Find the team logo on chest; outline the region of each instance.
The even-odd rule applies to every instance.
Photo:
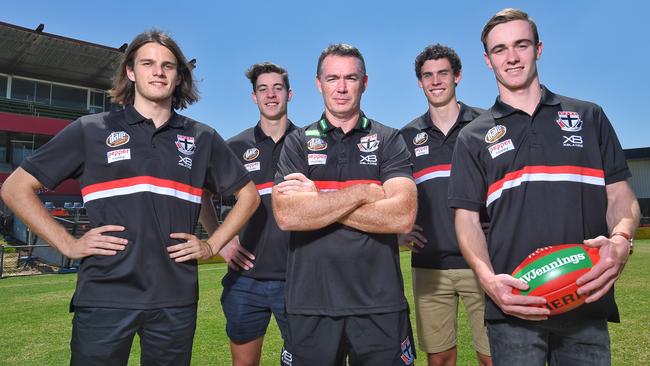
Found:
[[[181,135],[177,135],[177,141],[175,142],[176,148],[177,146],[178,151],[186,155],[190,155],[194,154],[196,147],[194,141],[195,143],[194,137],[192,137]]]
[[[377,134],[373,134],[371,135],[365,136],[360,138],[360,142],[357,145],[360,151],[363,152],[369,153],[377,150],[379,146],[380,141],[378,139]]]
[[[507,130],[505,126],[501,125],[497,125],[489,129],[484,138],[486,143],[491,144],[498,141],[499,139],[505,135]]]
[[[425,132],[419,132],[413,139],[413,144],[417,146],[421,145],[427,142],[428,140],[428,134]]]
[[[259,156],[260,152],[258,148],[253,147],[246,150],[243,155],[243,159],[247,161],[251,161],[255,159]]]
[[[320,138],[312,138],[308,140],[307,144],[307,148],[311,151],[321,151],[326,149],[327,145],[326,141]]]
[[[113,132],[107,137],[106,141],[106,145],[110,147],[116,147],[127,144],[130,140],[130,136],[124,131],[115,131],[117,132]]]
[[[583,125],[583,121],[581,120],[579,115],[577,112],[569,111],[558,111],[558,118],[555,122],[558,124],[563,131],[572,132],[577,132],[581,130]]]

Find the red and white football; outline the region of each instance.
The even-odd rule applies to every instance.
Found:
[[[532,253],[513,271],[512,276],[525,281],[529,286],[528,291],[513,289],[513,293],[528,296],[541,296],[546,298],[547,302],[544,306],[550,310],[552,315],[560,314],[576,308],[584,303],[588,295],[578,295],[576,280],[591,269],[600,259],[598,248],[593,248],[580,244],[563,244],[540,248]]]

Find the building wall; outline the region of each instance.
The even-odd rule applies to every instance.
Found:
[[[631,186],[638,198],[650,198],[650,158],[646,159],[632,159],[627,161],[632,174],[632,176],[629,181]]]

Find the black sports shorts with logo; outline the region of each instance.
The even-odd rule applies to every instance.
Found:
[[[345,365],[347,357],[350,366],[364,365],[371,366],[398,366],[413,365],[416,356],[408,310],[398,312],[352,316],[332,317],[289,314],[289,327],[281,357],[281,366],[322,366]],[[395,333],[394,329],[399,329],[399,333]]]

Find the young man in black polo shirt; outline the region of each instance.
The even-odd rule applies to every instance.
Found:
[[[273,216],[271,200],[271,191],[279,157],[287,134],[296,129],[287,116],[287,105],[292,95],[287,70],[272,63],[266,62],[253,65],[245,74],[253,86],[252,99],[260,111],[259,121],[255,127],[247,129],[228,140],[228,144],[250,174],[261,197],[261,204],[251,219],[236,238],[228,243],[219,253],[229,264],[229,271],[222,281],[224,288],[221,299],[222,307],[227,320],[227,333],[230,339],[233,365],[259,365],[264,337],[272,313],[284,338],[286,331],[285,291],[286,261],[290,232],[280,230]]]
[[[398,132],[366,117],[359,107],[368,80],[362,55],[356,48],[344,44],[330,45],[321,54],[317,68],[316,83],[325,103],[325,111],[318,121],[287,136],[279,162],[273,194],[273,210],[280,228],[292,231],[287,268],[287,307],[289,326],[282,358],[283,365],[340,365],[348,355],[350,365],[411,365],[414,359],[407,303],[403,293],[396,233],[406,233],[412,228],[416,209],[416,189],[405,143]]]
[[[71,347],[73,365],[126,365],[135,332],[140,336],[142,365],[189,365],[196,320],[196,306],[198,299],[197,259],[210,257],[235,235],[256,209],[260,198],[247,173],[219,135],[211,128],[174,112],[198,100],[190,67],[177,44],[167,35],[158,31],[141,33],[132,41],[116,74],[112,94],[114,101],[125,106],[123,110],[82,117],[71,124],[24,162],[7,180],[2,188],[2,197],[10,208],[38,235],[68,257],[81,259],[76,290],[71,305],[74,311]],[[44,186],[52,189],[68,177],[78,178],[92,229],[79,239],[74,238],[50,216],[34,192]],[[216,193],[235,194],[239,200],[226,220],[207,241],[200,241],[192,234],[199,216],[203,189]]]
[[[453,219],[454,211],[448,207],[448,186],[452,155],[458,134],[466,125],[483,111],[463,104],[456,99],[456,88],[462,77],[461,60],[454,50],[439,44],[427,46],[415,59],[415,71],[419,85],[428,101],[428,111],[405,126],[401,131],[409,150],[414,168],[413,175],[418,188],[418,210],[415,227],[411,233],[398,236],[399,244],[412,250],[412,275],[419,348],[428,353],[428,365],[455,365],[457,356],[456,345],[456,329],[459,298],[462,298],[471,323],[474,345],[480,365],[491,365],[489,346],[484,321],[484,294],[473,273],[462,256],[455,236]]]
[[[639,206],[626,180],[630,175],[620,144],[610,123],[600,106],[555,94],[540,84],[536,64],[543,51],[535,23],[523,11],[505,8],[489,20],[482,32],[486,63],[495,73],[499,95],[493,107],[461,131],[453,157],[450,187],[450,205],[456,208],[456,231],[462,251],[489,298],[485,309],[490,344],[494,365],[548,364],[553,365],[609,365],[611,361],[607,321],[620,321],[614,298],[613,287],[631,253],[631,240],[639,221]],[[525,291],[527,284],[509,275],[526,256],[538,248],[553,244],[582,243],[599,249],[601,259],[594,268],[577,280],[579,296],[586,296],[586,304],[567,313],[550,317],[544,298],[512,295],[513,287]],[[480,226],[478,210],[485,204],[491,221],[487,244]]]

